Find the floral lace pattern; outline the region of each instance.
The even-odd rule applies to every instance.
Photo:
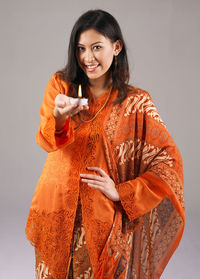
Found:
[[[53,270],[49,269],[54,278],[62,279],[66,277],[66,267],[68,266],[68,262],[70,253],[70,248],[72,232],[67,234],[63,234],[64,231],[69,231],[69,223],[76,217],[70,213],[72,212],[66,212],[63,210],[58,212],[48,213],[44,212],[40,213],[35,210],[31,209],[30,211],[29,218],[27,224],[26,233],[28,238],[31,242],[40,252],[42,259],[48,267],[54,267]],[[62,244],[65,243],[65,245]]]
[[[143,279],[158,279],[169,259],[178,245],[183,231],[184,223],[183,179],[182,164],[180,153],[162,121],[148,93],[137,88],[135,93],[130,93],[121,104],[114,105],[113,102],[117,95],[117,90],[114,90],[108,103],[93,121],[86,123],[82,123],[76,130],[72,129],[78,125],[71,120],[69,130],[59,143],[55,134],[55,123],[51,115],[55,96],[60,93],[60,87],[63,93],[68,94],[68,85],[58,79],[55,74],[48,84],[41,110],[41,122],[37,137],[37,141],[49,154],[35,192],[26,227],[26,234],[31,243],[39,250],[42,260],[47,266],[54,279],[65,279],[69,271],[72,246],[74,224],[79,195],[81,201],[84,235],[95,279],[103,278],[112,279],[138,278]],[[87,166],[100,166],[114,179],[120,198],[120,202],[112,203],[101,193],[85,184],[80,182],[80,173],[87,172]],[[91,115],[104,103],[107,96],[106,94],[99,99],[91,101]],[[110,210],[108,215],[106,210]],[[101,209],[97,210],[98,205]]]

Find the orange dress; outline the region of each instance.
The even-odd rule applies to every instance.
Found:
[[[159,278],[163,270],[178,244],[182,235],[184,223],[183,177],[181,156],[178,149],[162,121],[149,95],[146,91],[136,88],[130,91],[126,99],[120,104],[114,104],[118,94],[117,90],[113,90],[106,106],[92,122],[83,123],[76,129],[77,123],[71,119],[67,121],[63,133],[57,136],[55,132],[55,120],[53,116],[54,101],[57,94],[68,94],[69,86],[66,82],[60,79],[58,74],[54,74],[47,85],[42,106],[40,111],[41,117],[40,125],[36,138],[38,144],[49,153],[33,197],[26,228],[26,235],[39,252],[43,260],[48,267],[54,279],[64,279],[68,276],[71,256],[74,223],[79,196],[82,210],[82,219],[87,247],[95,278]],[[98,190],[91,188],[84,183],[80,183],[80,173],[88,173],[87,166],[94,166],[102,168],[115,182],[120,198],[120,202],[113,202]],[[90,103],[90,114],[94,115],[105,102],[109,90],[97,99],[93,98],[89,91]],[[82,115],[83,120],[87,117]]]

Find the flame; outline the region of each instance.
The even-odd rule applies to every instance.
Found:
[[[78,98],[82,98],[82,91],[81,84],[79,84],[78,91]]]

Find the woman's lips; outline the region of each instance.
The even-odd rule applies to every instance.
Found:
[[[96,65],[85,65],[86,70],[90,72],[97,70],[96,69],[99,65],[100,64]]]

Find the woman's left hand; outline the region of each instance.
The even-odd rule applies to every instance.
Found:
[[[99,190],[112,201],[118,201],[120,200],[119,195],[115,187],[115,183],[114,182],[101,168],[95,167],[87,167],[88,170],[94,171],[99,173],[101,175],[85,174],[80,174],[82,183],[83,182],[88,184],[87,185],[91,187]]]

